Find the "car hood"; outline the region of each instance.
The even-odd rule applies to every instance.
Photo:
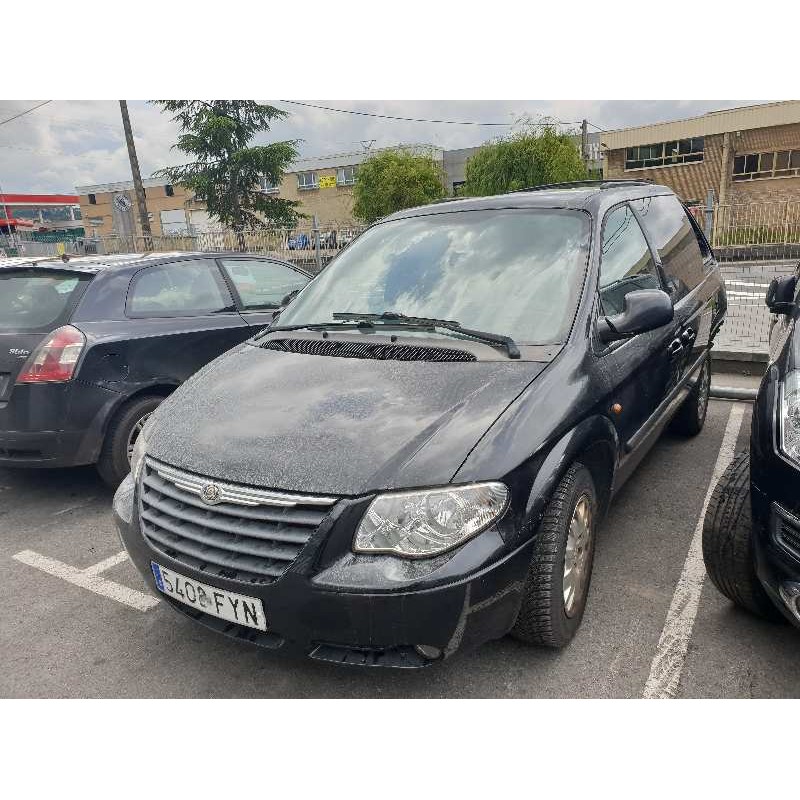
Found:
[[[148,454],[172,465],[221,480],[298,492],[356,495],[375,490],[448,483],[466,456],[496,419],[547,364],[521,361],[411,362],[343,358],[280,352],[243,344],[200,370],[161,405],[148,426]]]

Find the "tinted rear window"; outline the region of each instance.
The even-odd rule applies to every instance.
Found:
[[[20,332],[47,332],[65,323],[80,296],[93,276],[71,272],[28,268],[20,270],[0,270],[0,330]]]

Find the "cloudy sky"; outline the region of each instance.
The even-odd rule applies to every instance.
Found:
[[[117,101],[54,101],[18,119],[2,124],[6,119],[42,101],[0,101],[0,185],[5,192],[72,192],[75,186],[131,179]],[[525,115],[536,118],[542,115],[570,123],[586,118],[594,125],[605,130],[687,117],[718,109],[768,101],[741,100],[635,101],[382,101],[306,100],[310,104],[396,116],[426,119],[513,123]],[[503,127],[394,121],[285,104],[276,100],[264,100],[292,112],[286,121],[276,124],[264,140],[301,139],[301,156],[313,156],[362,150],[361,143],[375,140],[375,148],[402,143],[427,143],[447,148],[474,146],[510,130]],[[170,150],[179,130],[169,117],[144,101],[128,101],[142,173],[146,178],[159,168],[180,162],[180,155]]]

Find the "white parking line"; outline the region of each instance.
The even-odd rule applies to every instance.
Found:
[[[127,587],[102,577],[98,574],[122,562],[127,558],[127,553],[123,551],[83,570],[78,569],[57,560],[26,549],[14,555],[15,560],[62,579],[70,583],[143,612],[157,605],[159,601],[150,595]]]
[[[706,573],[702,553],[702,530],[705,513],[712,493],[720,477],[733,459],[745,408],[744,404],[734,403],[731,410],[713,473],[683,569],[675,590],[643,693],[643,698],[672,698],[676,694],[686,657]]]

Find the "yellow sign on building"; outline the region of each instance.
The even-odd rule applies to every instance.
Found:
[[[335,188],[337,184],[336,177],[334,174],[329,176],[320,176],[318,184],[320,189],[325,188]]]

